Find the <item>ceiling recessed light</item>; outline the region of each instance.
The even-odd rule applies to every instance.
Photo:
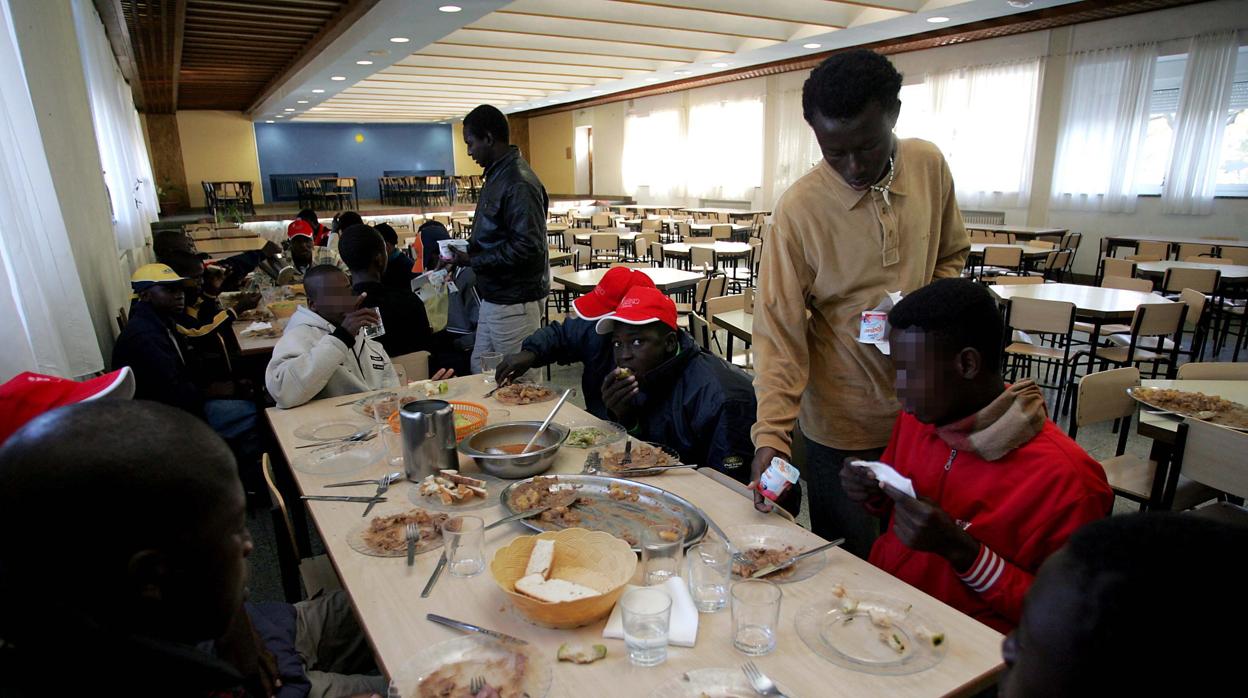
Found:
[[[729,64],[725,62],[716,62],[712,64],[712,67],[717,68],[724,68],[729,66]]]
[[[313,93],[320,94],[325,92],[325,90],[323,89],[314,89],[310,91]]]
[[[308,104],[309,102],[309,100],[297,100],[297,103],[300,104]]]
[[[443,5],[438,8],[440,12],[449,13],[456,13],[461,11],[463,9],[459,6],[453,5]]]
[[[938,24],[947,22],[951,19],[949,17],[941,16],[926,17],[926,21],[929,23]]]
[[[285,108],[284,111],[287,112],[292,112],[297,111],[293,108]]]
[[[388,40],[393,43],[407,43],[411,40],[406,37],[392,37]]]
[[[333,76],[332,75],[331,80],[336,81],[345,81],[347,77],[343,76]]]
[[[358,65],[372,65],[374,61],[368,60],[359,60],[355,62]]]
[[[276,122],[273,120],[265,120],[265,123],[272,124]]]
[[[803,44],[803,48],[808,49],[816,49],[821,48],[821,44],[817,43],[807,43]]]

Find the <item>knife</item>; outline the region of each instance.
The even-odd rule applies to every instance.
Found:
[[[482,634],[503,641],[516,644],[528,645],[528,642],[519,638],[496,631],[484,628],[478,626],[444,617],[436,614],[430,613],[426,615],[427,620],[460,630]]]
[[[374,503],[387,501],[385,497],[369,496],[347,496],[325,495],[305,495],[300,498],[306,501],[328,501],[345,502],[368,503]]]
[[[791,557],[780,563],[762,568],[751,574],[749,578],[756,579],[761,578],[788,567],[805,558],[833,547],[839,546],[845,542],[845,538],[839,538],[837,539]]]
[[[545,506],[532,509],[505,517],[490,524],[483,529],[487,531],[507,523],[531,517],[541,513],[551,507]],[[444,549],[434,569],[421,593],[421,598],[427,598],[436,584],[447,562],[446,553]]]

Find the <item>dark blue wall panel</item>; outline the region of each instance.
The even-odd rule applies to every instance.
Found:
[[[261,175],[266,201],[272,201],[269,174],[320,172],[335,172],[344,177],[352,176],[358,179],[359,199],[379,199],[378,180],[386,170],[441,170],[450,175],[454,170],[451,125],[435,124],[257,123],[255,129]],[[362,142],[357,141],[357,135],[364,137]]]

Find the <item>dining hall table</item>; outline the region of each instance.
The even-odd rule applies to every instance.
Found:
[[[744,309],[716,313],[710,320],[716,328],[723,329],[728,333],[728,337],[725,350],[726,358],[731,363],[733,351],[733,337],[740,339],[747,345],[752,344],[752,323],[754,315],[751,311]]]
[[[278,329],[277,336],[258,335],[243,332],[255,322],[250,320],[236,320],[231,323],[231,329],[241,356],[251,356],[271,354],[280,337],[285,325],[285,320],[269,320],[270,324]]]
[[[212,255],[230,255],[259,250],[264,246],[266,239],[256,235],[241,237],[202,239],[195,241],[195,248],[200,252]]]
[[[1068,232],[1068,228],[1050,227],[1042,227],[998,224],[964,224],[967,231],[977,230],[986,232],[1005,233],[1011,235],[1013,240],[1032,240],[1040,238],[1060,238]]]
[[[703,273],[665,267],[650,267],[637,269],[649,276],[659,290],[665,294],[669,294],[694,288],[700,280],[707,277]],[[563,285],[565,289],[577,293],[589,293],[609,270],[607,267],[562,273],[553,275],[552,280]]]
[[[1164,242],[1175,248],[1181,244],[1189,244],[1208,245],[1214,248],[1215,252],[1224,247],[1248,247],[1248,236],[1241,235],[1236,237],[1186,237],[1172,234],[1156,233],[1128,233],[1126,234],[1112,234],[1102,236],[1102,243],[1105,248],[1105,256],[1114,256],[1119,247],[1128,247],[1134,250],[1138,249],[1138,242]]]
[[[969,254],[971,256],[978,257],[983,255],[986,248],[991,247],[1018,248],[1023,250],[1023,256],[1025,260],[1031,260],[1042,259],[1056,249],[1051,247],[1026,243],[971,243]]]
[[[665,663],[647,669],[629,664],[623,641],[602,639],[605,618],[576,629],[561,630],[539,627],[524,619],[493,580],[488,569],[467,579],[444,573],[427,599],[419,596],[441,553],[436,549],[418,554],[411,568],[402,557],[389,558],[361,555],[347,542],[350,535],[368,523],[360,503],[308,501],[308,510],[383,672],[392,677],[423,649],[463,634],[426,620],[426,613],[435,613],[522,638],[535,657],[552,664],[553,680],[548,695],[552,698],[648,696],[660,685],[698,668],[729,667],[734,673],[747,658],[778,682],[791,698],[834,696],[927,696],[972,695],[993,684],[1002,668],[1001,634],[837,547],[826,553],[826,566],[809,579],[783,584],[775,650],[765,656],[747,657],[732,648],[730,610],[699,614],[695,647],[670,647]],[[867,591],[899,600],[944,632],[944,656],[932,667],[905,675],[876,675],[835,665],[808,648],[795,629],[799,611],[812,602],[832,599],[831,590],[839,582],[851,592]],[[372,487],[325,489],[325,485],[339,481],[381,477],[391,468],[381,456],[352,471],[314,474],[308,466],[308,442],[294,436],[297,429],[346,418],[368,421],[343,404],[355,396],[336,396],[286,410],[271,408],[265,413],[291,469],[300,494],[372,494]],[[759,513],[741,485],[726,486],[723,475],[684,469],[645,479],[646,483],[687,499],[723,528],[767,524],[798,538],[805,547],[823,540],[776,514]],[[510,420],[540,420],[554,403],[503,406],[484,395],[492,386],[476,375],[450,379],[450,398],[475,402],[492,411],[506,407]],[[399,479],[372,512],[374,517],[412,510],[415,484]],[[562,643],[605,644],[606,658],[588,665],[554,661]],[[509,523],[485,534],[485,559],[518,536],[533,534],[520,523]],[[567,447],[560,449],[548,474],[580,473],[588,451]],[[594,426],[602,422],[568,402],[555,420],[563,425]],[[489,523],[505,516],[503,508],[494,503],[470,513]],[[476,472],[473,462],[460,455],[460,469],[466,473]]]
[[[1221,283],[1225,285],[1239,284],[1248,282],[1248,266],[1229,264],[1215,264],[1200,262],[1193,262],[1174,260],[1160,260],[1162,261],[1136,262],[1136,275],[1141,277],[1162,278],[1169,269],[1195,269],[1216,270],[1220,272]]]

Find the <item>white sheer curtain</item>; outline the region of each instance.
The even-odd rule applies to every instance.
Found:
[[[692,91],[688,94],[689,106],[686,146],[688,155],[686,187],[688,196],[697,198],[754,201],[762,184],[764,153],[764,129],[765,107],[762,91],[766,81],[754,80],[727,86]]]
[[[634,110],[626,116],[622,165],[623,184],[627,194],[647,201],[666,203],[685,199],[684,174],[686,163],[684,114],[681,109],[671,107],[652,111]]]
[[[1149,104],[1153,86],[1153,71],[1158,53],[1156,43],[1093,51],[1072,55],[1068,66],[1052,191],[1051,207],[1057,209],[1120,212],[1134,212],[1137,199],[1137,170],[1141,158],[1149,121]]]
[[[901,112],[896,129],[897,136],[922,138],[934,142],[943,152],[954,175],[959,203],[965,207],[1023,207],[1029,195],[1042,64],[1040,58],[1021,61],[968,68],[924,76],[923,84],[903,86]]]
[[[787,188],[815,166],[822,158],[814,133],[803,117],[801,97],[802,89],[798,87],[781,93],[775,110],[776,127],[773,131],[771,146],[774,150],[774,173],[772,177],[772,201],[766,203],[771,208]]]
[[[1194,37],[1190,43],[1176,117],[1173,145],[1162,194],[1162,209],[1164,213],[1206,215],[1212,212],[1218,168],[1221,160],[1221,145],[1227,119],[1238,48],[1236,31]]]
[[[158,218],[158,199],[141,126],[130,89],[120,71],[101,22],[91,0],[73,0],[73,11],[76,30],[91,106],[92,118],[106,185],[109,193],[117,246],[120,251],[142,248],[150,234],[150,224]]]
[[[0,324],[5,328],[0,343],[0,382],[26,370],[68,377],[85,375],[103,369],[103,362],[73,257],[26,80],[8,0],[0,0],[0,63],[8,67],[0,72],[0,198],[6,221],[0,228]]]

